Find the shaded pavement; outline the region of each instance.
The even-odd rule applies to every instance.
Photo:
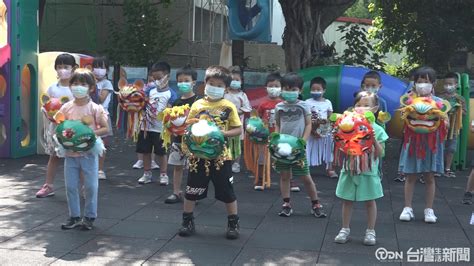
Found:
[[[161,187],[156,183],[140,186],[136,181],[143,172],[130,168],[136,159],[133,144],[117,140],[108,155],[106,172],[109,180],[100,181],[98,218],[93,231],[61,230],[59,225],[67,219],[67,208],[62,169],[58,171],[55,183],[56,196],[39,200],[33,196],[43,183],[46,170],[47,156],[40,155],[17,159],[0,159],[0,265],[62,264],[153,265],[197,264],[201,265],[322,264],[352,264],[356,265],[383,264],[375,256],[375,250],[382,247],[390,251],[404,251],[403,264],[407,264],[407,252],[410,247],[417,249],[426,247],[441,248],[471,248],[471,261],[473,260],[474,226],[469,225],[472,207],[460,204],[466,183],[467,171],[457,173],[457,179],[437,178],[437,188],[434,209],[440,221],[435,224],[426,224],[422,221],[424,205],[424,185],[417,183],[414,199],[415,221],[408,223],[399,221],[398,217],[403,207],[403,184],[392,181],[396,174],[398,145],[395,140],[389,143],[384,166],[384,197],[377,201],[378,213],[376,228],[378,244],[373,247],[362,246],[366,225],[366,214],[364,203],[355,204],[351,226],[351,241],[345,245],[335,244],[333,240],[341,226],[341,201],[334,196],[337,179],[330,179],[322,174],[321,169],[314,169],[313,174],[323,204],[329,215],[326,219],[318,219],[310,216],[310,203],[304,191],[292,194],[294,213],[289,219],[277,216],[281,203],[276,175],[272,176],[273,187],[262,192],[253,191],[253,181],[245,171],[236,175],[234,179],[241,221],[241,238],[232,242],[224,238],[227,221],[224,205],[213,199],[213,187],[208,195],[212,197],[199,202],[195,211],[197,235],[185,239],[177,235],[182,215],[182,204],[167,205],[162,202],[173,191],[171,186]],[[433,263],[440,266],[446,263]]]

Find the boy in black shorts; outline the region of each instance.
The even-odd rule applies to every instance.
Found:
[[[158,115],[168,106],[171,96],[170,86],[168,86],[169,76],[169,65],[164,62],[160,62],[153,65],[151,72],[155,81],[155,87],[151,88],[147,95],[147,103],[144,110],[142,112],[142,117],[138,139],[136,146],[136,152],[143,154],[143,164],[144,172],[143,176],[139,178],[138,183],[141,184],[147,184],[153,181],[151,169],[151,154],[153,150],[160,164],[160,185],[166,186],[169,182],[169,178],[167,174],[167,161],[166,150],[163,146],[161,135],[163,125],[161,120],[158,119]],[[165,71],[161,69],[167,69]]]
[[[239,218],[237,214],[237,203],[235,194],[233,188],[233,176],[231,167],[232,159],[230,152],[227,151],[222,153],[219,158],[212,160],[199,159],[190,154],[189,159],[190,167],[185,194],[183,218],[182,226],[179,231],[180,236],[191,236],[195,231],[193,212],[196,200],[200,200],[207,197],[209,181],[212,181],[215,189],[215,198],[225,203],[228,215],[228,224],[226,236],[229,239],[235,239],[239,237]],[[217,124],[226,138],[240,135],[242,131],[242,125],[235,106],[230,101],[223,99],[225,89],[230,86],[231,78],[231,74],[226,68],[218,66],[211,66],[206,70],[205,79],[205,97],[195,102],[192,106],[188,116],[188,120],[195,118],[201,119],[205,118]]]
[[[165,203],[170,204],[181,202],[183,198],[181,188],[181,183],[183,174],[183,170],[187,161],[187,156],[183,152],[181,148],[182,139],[182,135],[172,137],[173,142],[171,145],[168,161],[168,165],[173,166],[173,192],[170,196],[166,198]],[[174,102],[172,106],[183,106],[187,105],[191,106],[196,101],[197,97],[194,93],[193,89],[195,85],[197,77],[197,72],[189,66],[187,66],[177,70],[176,75],[178,89],[181,97]]]

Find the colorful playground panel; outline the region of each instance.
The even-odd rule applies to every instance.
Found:
[[[3,65],[1,65],[0,76],[0,89],[3,96],[0,100],[0,157],[7,157],[16,158],[29,155],[36,153],[36,127],[37,123],[36,114],[38,109],[37,102],[37,65],[38,31],[38,1],[14,0],[0,0],[2,8],[0,9],[6,10],[6,18],[1,21],[1,27],[5,29],[7,37],[1,37],[2,40],[7,39],[7,44],[2,43],[0,47],[10,46],[9,54],[1,53]]]

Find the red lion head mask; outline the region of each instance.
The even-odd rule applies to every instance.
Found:
[[[121,78],[118,84],[119,90],[118,95],[118,99],[120,106],[124,111],[129,112],[137,112],[141,111],[144,107],[146,103],[145,94],[143,90],[144,84],[142,80],[138,80],[131,84],[127,84],[127,81],[125,79]]]

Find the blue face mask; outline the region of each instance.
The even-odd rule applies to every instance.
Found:
[[[241,89],[241,81],[233,80],[232,80],[230,84],[230,87],[233,89]]]
[[[299,92],[297,91],[282,91],[281,96],[284,100],[290,103],[296,102],[297,98],[298,100]]]
[[[190,82],[178,82],[177,85],[180,93],[183,94],[189,93],[192,89],[192,83]]]
[[[206,85],[205,88],[205,95],[207,95],[210,99],[217,100],[224,98],[225,88],[213,86],[211,85]]]
[[[317,100],[321,98],[323,94],[322,92],[311,92],[311,97],[315,100]]]

